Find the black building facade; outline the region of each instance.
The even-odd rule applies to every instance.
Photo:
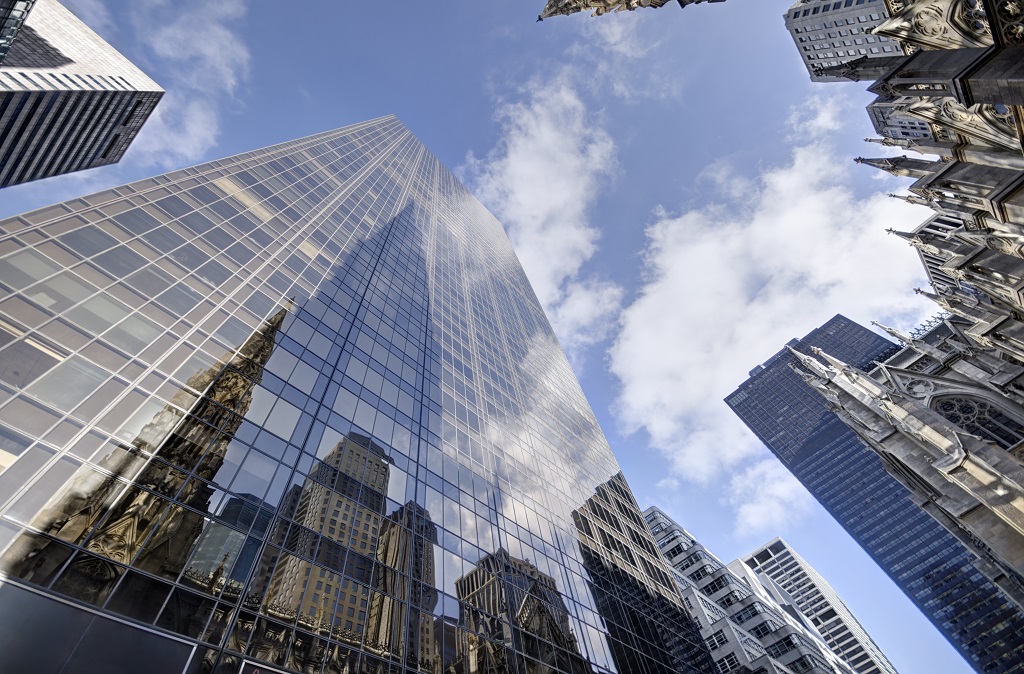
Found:
[[[796,358],[784,349],[750,373],[750,378],[725,399],[727,404],[873,559],[978,672],[1024,672],[1024,615],[973,565],[975,555],[911,500],[909,492],[885,471],[878,457],[828,408],[828,402],[788,367]],[[901,347],[839,314],[801,339],[791,341],[789,346],[804,353],[815,346],[859,368],[870,371],[873,361],[881,362],[895,354]]]

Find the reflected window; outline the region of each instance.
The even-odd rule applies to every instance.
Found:
[[[65,412],[69,412],[94,391],[107,379],[109,373],[79,356],[72,356],[53,369],[26,389],[27,392]]]
[[[0,283],[14,290],[19,290],[28,286],[35,282],[61,271],[62,267],[47,257],[33,250],[28,249],[20,251],[0,260]]]
[[[24,292],[25,296],[41,306],[54,312],[61,312],[92,295],[98,289],[71,272],[63,272],[55,277],[39,283]]]

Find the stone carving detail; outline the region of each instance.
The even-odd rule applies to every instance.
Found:
[[[905,112],[922,120],[947,127],[965,136],[980,144],[998,146],[1017,152],[1021,152],[1021,143],[1017,135],[1012,112],[989,104],[977,104],[968,108],[952,97],[938,99],[924,99],[905,107]]]
[[[592,16],[599,16],[610,12],[633,11],[639,8],[657,8],[663,6],[672,0],[549,0],[539,16],[538,21],[558,15],[567,15],[584,11],[592,11]]]
[[[1024,0],[1000,0],[996,5],[997,24],[1004,44],[1011,45],[1017,45],[1024,44]]]
[[[991,30],[981,0],[908,0],[901,9],[869,32],[927,49],[954,49],[987,47],[993,44]]]
[[[908,395],[917,399],[924,399],[933,393],[935,389],[934,385],[931,381],[925,380],[912,380],[906,383],[905,388]]]

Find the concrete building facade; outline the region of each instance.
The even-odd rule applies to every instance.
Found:
[[[644,510],[644,518],[672,569],[687,605],[696,615],[705,641],[711,650],[719,672],[763,671],[767,674],[790,674],[804,672],[811,674],[896,674],[892,667],[854,668],[829,648],[822,636],[784,590],[765,576],[759,576],[738,561],[725,565],[686,530],[655,506]]]

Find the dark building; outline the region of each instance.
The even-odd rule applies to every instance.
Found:
[[[158,85],[55,0],[37,0],[0,66],[0,188],[53,176],[119,162],[165,92]],[[4,0],[0,0],[0,22],[3,18]]]
[[[909,492],[883,468],[880,460],[829,408],[829,403],[788,366],[797,359],[784,349],[750,373],[750,378],[725,399],[727,404],[878,564],[978,672],[1024,672],[1024,615],[974,566],[975,555],[913,501]],[[871,370],[873,361],[883,361],[898,352],[901,347],[840,315],[788,345],[803,353],[815,346],[861,369]]]
[[[525,674],[641,671],[713,674],[713,667],[614,459],[501,226],[395,117],[387,117],[166,174],[0,222],[0,620],[19,626],[0,635],[0,671],[145,671],[155,674],[236,674],[240,671],[455,674],[496,667]],[[593,514],[605,523],[578,529]]]

